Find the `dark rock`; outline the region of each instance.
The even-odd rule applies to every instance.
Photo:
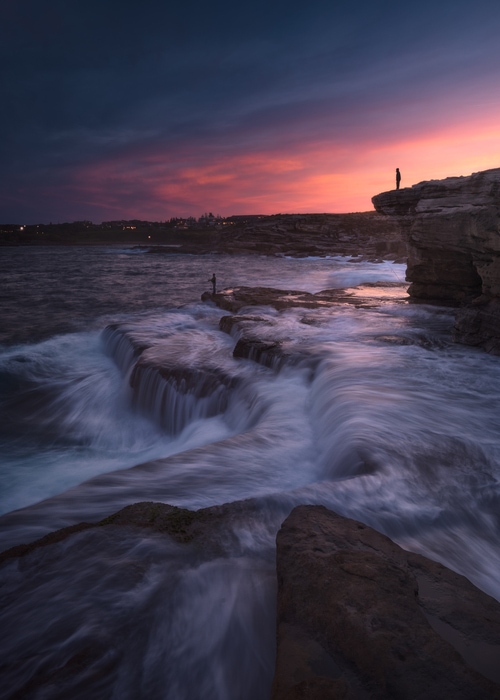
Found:
[[[337,255],[353,255],[360,254],[372,256],[379,254],[384,250],[404,256],[406,252],[406,244],[402,238],[398,227],[390,218],[371,212],[346,214],[295,214],[251,217],[223,230],[211,251],[238,254],[283,255],[294,257]]]
[[[278,371],[286,364],[299,364],[306,365],[313,373],[320,359],[315,357],[315,353],[290,339],[282,340],[257,337],[257,333],[262,331],[262,325],[272,328],[274,324],[268,319],[256,316],[240,315],[242,316],[225,316],[221,318],[219,325],[220,329],[237,338],[237,342],[233,352],[233,357],[251,360],[274,370]]]
[[[189,235],[177,237],[175,246],[148,246],[147,253],[170,255],[188,254],[205,255],[217,253],[230,254],[248,254],[286,256],[301,258],[311,256],[354,255],[361,254],[373,257],[385,252],[402,257],[406,257],[406,243],[401,237],[399,227],[388,217],[372,212],[342,214],[278,214],[269,216],[257,215],[231,217],[219,228],[201,232],[196,236],[192,230]]]
[[[500,298],[479,297],[468,306],[458,311],[456,316],[454,334],[454,339],[458,342],[469,345],[481,347],[488,352],[500,356]]]
[[[498,657],[500,648],[500,605],[457,574],[421,556],[404,551],[387,538],[359,522],[342,517],[320,506],[300,506],[285,520],[277,538],[278,608],[278,647],[272,699],[318,700],[343,698],[470,699],[487,700],[500,697]],[[256,498],[193,511],[157,502],[143,502],[130,505],[96,523],[84,523],[55,532],[27,545],[16,546],[0,554],[0,564],[18,558],[19,571],[34,572],[47,587],[48,576],[58,576],[67,556],[76,546],[81,554],[81,566],[85,568],[85,556],[99,556],[112,541],[118,544],[138,528],[176,540],[192,564],[245,552],[241,531],[272,516],[267,506]],[[46,692],[56,678],[67,684],[75,674],[91,672],[95,655],[105,651],[87,644],[75,649],[64,667],[47,665],[22,688],[24,693]],[[142,576],[140,565],[131,554],[119,575]],[[49,556],[22,559],[49,545],[56,545]],[[112,688],[114,667],[102,669],[103,681]]]
[[[237,343],[233,352],[233,356],[237,358],[243,358],[252,360],[270,368],[277,369],[285,362],[286,356],[282,349],[281,343],[277,341],[264,341],[256,339],[244,338],[240,338]]]
[[[201,574],[198,587],[192,585],[191,571],[197,579],[199,567],[207,563],[227,577],[236,570],[225,559],[244,552],[265,581],[266,594],[244,619],[260,631],[253,660],[261,654],[266,664],[256,662],[255,678],[250,677],[252,663],[246,656],[244,646],[237,655],[230,655],[238,670],[247,663],[248,670],[243,675],[251,688],[244,697],[268,697],[273,665],[273,555],[255,553],[241,535],[245,528],[265,524],[267,515],[253,500],[193,511],[153,502],[135,503],[97,523],[60,530],[26,547],[12,549],[0,557],[2,646],[0,696],[5,699],[64,698],[127,698],[204,697],[203,691],[208,687],[208,696],[214,697],[214,684],[210,683],[206,657],[198,665],[189,655],[198,630],[211,644],[219,639],[218,615],[232,615],[234,601],[224,599],[214,584],[215,597],[206,594],[212,584],[211,572]],[[206,622],[198,623],[201,598],[217,608],[208,618],[216,623],[212,629]],[[235,626],[228,626],[224,647],[233,643]],[[175,674],[176,667],[187,668],[192,672]],[[227,697],[239,697],[230,684]],[[186,610],[175,623],[178,607]],[[193,647],[204,652],[201,642]],[[266,605],[272,611],[266,618]],[[160,623],[163,634],[156,634]],[[235,588],[247,592],[251,587]],[[226,677],[232,674],[232,664]]]
[[[243,315],[239,316],[223,316],[219,322],[219,329],[224,332],[230,335],[243,333],[248,326],[252,327],[257,323],[267,325],[271,325],[271,323],[265,318],[257,316],[248,316]]]
[[[54,544],[64,540],[76,533],[95,527],[95,525],[90,523],[82,522],[77,524],[62,528],[46,535],[33,542],[26,544],[20,544],[12,547],[0,553],[0,565],[9,559],[22,557],[40,548]]]
[[[214,302],[221,308],[229,311],[235,313],[247,306],[271,306],[279,310],[292,307],[305,306],[303,307],[314,308],[319,305],[315,295],[303,291],[293,290],[282,290],[273,288],[261,287],[248,287],[242,286],[224,290],[214,295],[210,295],[210,300]],[[203,301],[205,295],[201,295]]]
[[[300,506],[285,520],[277,537],[278,610],[278,648],[272,700],[340,698],[472,699],[500,698],[500,668],[496,662],[500,656],[500,604],[474,587],[467,579],[424,557],[406,552],[386,537],[359,522],[344,518],[320,506]]]

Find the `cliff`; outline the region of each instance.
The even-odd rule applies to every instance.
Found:
[[[460,342],[484,347],[488,351],[500,355],[500,167],[463,177],[451,177],[443,180],[422,182],[411,187],[379,194],[371,198],[377,212],[395,217],[408,244],[407,280],[411,283],[408,292],[413,299],[462,306],[457,315],[455,339]]]

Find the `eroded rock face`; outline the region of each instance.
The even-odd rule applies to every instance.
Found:
[[[321,506],[298,506],[287,518],[277,536],[278,612],[278,648],[272,700],[335,698],[435,698],[500,698],[500,672],[495,660],[500,658],[500,605],[461,576],[421,556],[407,552],[379,533],[359,522],[342,517]],[[464,639],[468,640],[464,658],[457,650]]]
[[[437,181],[422,182],[412,187],[379,194],[371,199],[378,212],[397,217],[409,244],[407,278],[411,283],[408,292],[413,299],[459,305],[467,304],[480,297],[481,301],[459,316],[455,336],[456,341],[483,347],[500,355],[500,326],[490,320],[498,317],[496,300],[500,299],[500,168],[474,173],[467,177],[455,177]]]

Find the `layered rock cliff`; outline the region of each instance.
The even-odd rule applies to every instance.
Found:
[[[411,187],[378,194],[372,198],[376,211],[396,218],[408,243],[408,257],[407,280],[411,282],[409,293],[415,300],[440,302],[464,307],[457,314],[455,339],[466,344],[482,346],[489,352],[500,354],[500,167],[463,177],[451,177],[443,180],[422,182]]]

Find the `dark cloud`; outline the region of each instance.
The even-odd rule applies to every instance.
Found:
[[[376,129],[381,138],[400,129],[403,116],[407,129],[426,128],[430,119],[421,106],[427,102],[435,120],[447,118],[439,107],[443,96],[470,94],[477,100],[498,85],[500,10],[497,0],[444,0],[438,3],[427,0],[411,4],[389,0],[349,2],[314,1],[310,3],[255,0],[251,3],[147,0],[142,3],[94,0],[5,0],[0,11],[0,75],[2,95],[0,160],[1,220],[22,218],[28,191],[33,218],[43,205],[58,208],[58,187],[82,167],[142,150],[179,151],[179,145],[212,153],[245,148],[255,150],[312,137],[337,140],[361,134],[368,128]]]

